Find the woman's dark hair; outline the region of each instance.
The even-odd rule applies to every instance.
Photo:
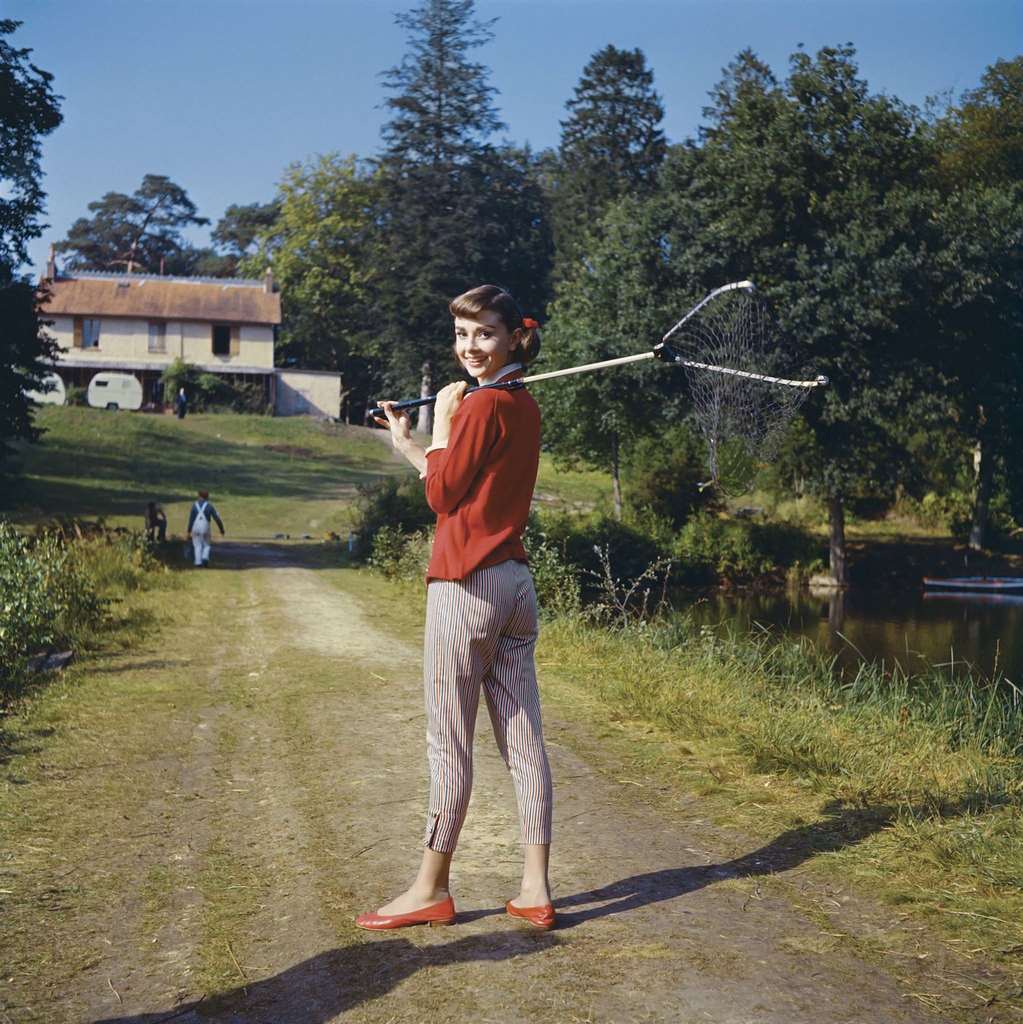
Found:
[[[527,364],[539,354],[541,346],[541,335],[538,327],[527,327],[524,323],[524,316],[517,302],[510,293],[498,286],[489,284],[476,287],[454,298],[449,305],[451,316],[466,319],[476,319],[482,312],[495,312],[510,332],[522,331],[522,339],[511,355],[516,361]]]

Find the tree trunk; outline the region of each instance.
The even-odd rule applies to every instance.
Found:
[[[828,595],[828,625],[831,633],[841,633],[845,625],[846,603],[846,591],[842,589],[836,589]]]
[[[612,433],[611,438],[611,471],[613,491],[613,507],[615,519],[621,521],[623,513],[623,509],[620,476],[619,443],[617,433]]]
[[[418,408],[417,429],[420,433],[427,434],[432,433],[433,417],[433,405],[423,405]],[[420,397],[425,398],[431,396],[432,378],[429,362],[424,362],[422,366],[421,391]]]
[[[977,481],[973,512],[968,544],[971,550],[978,551],[984,549],[989,517],[989,508],[993,479],[993,460],[990,450],[981,439],[977,441],[976,457],[975,461]]]
[[[839,496],[831,496],[828,501],[830,529],[829,546],[829,562],[831,575],[836,585],[847,586],[848,580],[846,558],[846,545],[843,501]]]

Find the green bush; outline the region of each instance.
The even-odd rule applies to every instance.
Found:
[[[95,628],[104,618],[106,603],[95,581],[90,577],[87,565],[57,533],[46,533],[32,540],[18,534],[10,524],[0,521],[0,697],[10,698],[23,677],[30,658],[52,647],[70,644],[83,633]]]
[[[658,538],[647,532],[643,522],[621,522],[602,514],[586,518],[558,512],[542,512],[534,516],[534,525],[564,563],[575,568],[584,598],[591,598],[601,589],[604,570],[603,553],[607,552],[614,576],[632,579],[644,573],[650,565],[670,555]]]
[[[385,527],[392,527],[402,533],[411,534],[433,527],[436,516],[427,503],[422,481],[411,476],[400,479],[390,478],[376,483],[360,486],[356,505],[355,528],[359,535],[359,550],[367,554],[373,554],[377,533]]]
[[[705,443],[687,423],[671,427],[658,437],[641,439],[630,454],[628,466],[624,474],[626,501],[631,512],[638,514],[646,511],[678,528],[696,511],[713,507],[717,502],[714,489],[699,486],[707,477]]]
[[[190,411],[205,412],[228,411],[261,414],[271,410],[265,399],[262,384],[254,381],[235,385],[223,375],[202,371],[199,367],[184,361],[178,357],[161,374],[165,398],[169,403],[183,386],[188,397]]]
[[[65,399],[66,405],[71,406],[83,407],[87,406],[87,388],[75,385],[70,385],[66,387]]]
[[[679,533],[674,545],[673,554],[681,563],[682,577],[690,582],[714,583],[720,580],[741,581],[771,574],[796,566],[811,569],[820,562],[820,542],[798,527],[782,523],[759,524],[744,520],[728,519],[702,512],[690,520]]]
[[[10,524],[0,520],[0,702],[15,696],[26,677],[27,664],[34,656],[55,649],[71,648],[77,650],[90,646],[109,619],[108,610],[112,599],[130,590],[139,588],[157,566],[148,542],[142,533],[111,531],[95,526],[61,522],[28,536],[18,533]]]
[[[431,534],[427,529],[405,534],[400,527],[384,525],[375,532],[369,564],[388,578],[410,582],[421,582],[425,580],[432,542]]]
[[[529,564],[540,610],[552,614],[571,614],[578,611],[581,603],[580,569],[567,561],[561,548],[547,537],[534,516],[523,538],[529,559]]]

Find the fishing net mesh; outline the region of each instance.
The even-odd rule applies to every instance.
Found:
[[[671,335],[671,345],[683,359],[696,420],[707,447],[709,481],[723,492],[734,497],[749,491],[759,470],[768,465],[792,420],[812,389],[779,383],[762,378],[782,371],[783,350],[777,330],[764,304],[748,292],[736,290],[717,297]],[[739,374],[689,365],[694,363],[733,370]]]

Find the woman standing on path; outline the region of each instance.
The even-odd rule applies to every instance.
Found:
[[[412,439],[409,418],[383,403],[394,446],[421,472],[430,506],[439,516],[428,570],[424,662],[430,800],[422,861],[413,886],[376,912],[359,915],[355,923],[366,929],[386,929],[424,923],[453,924],[456,912],[449,890],[449,869],[471,794],[473,736],[481,687],[484,693],[497,744],[515,783],[526,862],[519,894],[505,905],[508,913],[544,930],[555,924],[548,879],[552,802],[551,775],[544,745],[534,659],[537,625],[536,599],[521,538],[527,519],[539,462],[540,420],[537,404],[525,389],[479,391],[466,396],[467,383],[457,382],[445,386],[437,397],[432,444],[424,450]],[[483,285],[452,300],[449,309],[454,318],[456,359],[479,385],[523,377],[523,366],[539,352],[540,341],[537,322],[524,318],[512,295],[493,285]]]

